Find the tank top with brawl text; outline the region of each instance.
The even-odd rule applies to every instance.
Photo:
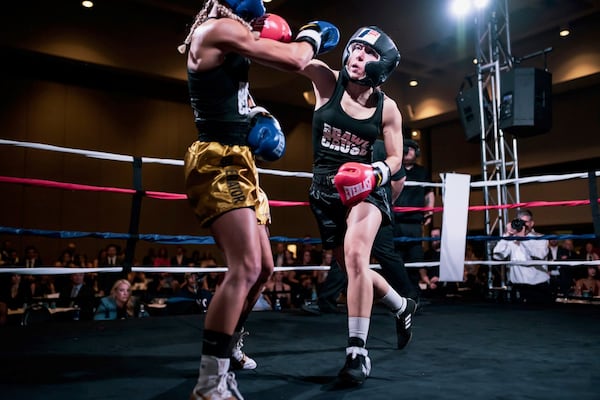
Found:
[[[341,106],[341,101],[347,81],[341,71],[332,96],[327,103],[314,112],[313,119],[313,130],[312,134],[314,159],[313,164],[313,174],[318,175],[334,175],[342,164],[349,162],[371,163],[372,144],[382,133],[382,120],[384,93],[376,89],[377,102],[376,109],[373,115],[366,119],[356,119],[348,115]]]

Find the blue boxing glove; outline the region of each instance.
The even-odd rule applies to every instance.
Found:
[[[339,43],[340,35],[338,28],[329,22],[323,21],[313,21],[301,27],[294,41],[303,41],[307,42],[313,46],[315,56],[325,53],[331,50]]]
[[[278,121],[263,107],[253,107],[248,115],[250,122],[251,128],[247,138],[248,143],[254,154],[258,157],[266,161],[275,161],[282,157],[285,152],[286,143],[285,138]]]

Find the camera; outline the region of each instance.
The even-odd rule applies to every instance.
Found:
[[[511,226],[516,232],[520,232],[524,229],[525,225],[525,221],[519,218],[516,218],[511,221]]]

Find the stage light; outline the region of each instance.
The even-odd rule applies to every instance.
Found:
[[[418,81],[413,79],[414,80],[410,80],[409,82],[409,86],[414,87],[418,86],[419,82],[418,84]]]
[[[559,34],[562,37],[566,37],[570,35],[571,31],[570,27],[568,25],[564,25],[560,27]]]
[[[92,8],[94,5],[93,1],[87,0],[85,0],[81,2],[81,5],[86,8]]]
[[[450,5],[450,12],[455,16],[459,18],[465,17],[466,15],[471,14],[475,10],[480,10],[486,8],[489,4],[491,0],[451,0]]]

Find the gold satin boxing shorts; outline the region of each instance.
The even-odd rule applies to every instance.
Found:
[[[218,217],[224,213],[232,210],[246,207],[255,209],[259,223],[265,224],[271,221],[267,197],[259,186],[258,181],[258,173],[251,150],[247,146],[231,145],[226,145],[216,142],[205,142],[195,141],[187,150],[184,161],[185,186],[188,200],[201,225],[206,228]]]

